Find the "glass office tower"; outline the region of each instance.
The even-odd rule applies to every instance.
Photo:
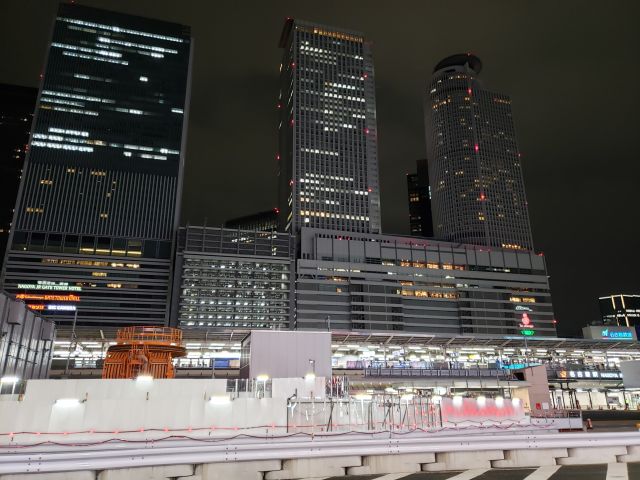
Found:
[[[0,84],[0,259],[3,259],[12,222],[15,200],[20,182],[25,156],[38,90],[33,88],[4,84]]]
[[[20,188],[2,278],[4,289],[60,322],[70,322],[76,314],[79,325],[114,326],[125,324],[163,324],[167,322],[173,240],[178,221],[189,97],[191,50],[190,29],[186,26],[64,3],[58,11],[39,94],[30,144]]]
[[[417,173],[413,174],[407,174],[407,184],[409,213],[410,233],[412,236],[433,237],[433,229],[431,209],[431,203],[428,170],[428,163],[426,159],[421,159],[417,161]]]
[[[345,231],[378,233],[380,229],[380,204],[378,174],[376,114],[372,49],[360,33],[298,20],[288,19],[285,23],[279,44],[283,51],[280,92],[277,106],[280,112],[278,153],[280,226],[282,230],[295,234],[303,227],[331,228]]]
[[[470,54],[460,54],[445,58],[436,66],[425,98],[426,136],[434,231],[436,237],[445,240],[519,250],[533,250],[533,245],[521,163],[509,96],[486,89],[478,78],[482,65],[479,58]]]

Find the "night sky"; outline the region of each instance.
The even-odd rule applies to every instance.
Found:
[[[633,1],[600,2],[590,1],[381,1],[245,1],[241,2],[133,0],[84,0],[79,3],[191,25],[195,43],[191,110],[182,213],[182,222],[220,224],[223,220],[276,206],[276,175],[278,70],[282,55],[277,43],[285,16],[289,16],[362,31],[373,44],[376,78],[383,232],[408,234],[408,215],[405,174],[415,169],[415,160],[425,155],[422,96],[434,65],[450,53],[473,52],[482,59],[484,87],[511,95],[522,158],[535,246],[547,259],[560,335],[577,335],[582,326],[599,318],[597,297],[611,293],[640,293],[639,191],[640,177],[639,87],[640,3]],[[3,1],[0,5],[0,82],[36,87],[58,2],[47,0]]]

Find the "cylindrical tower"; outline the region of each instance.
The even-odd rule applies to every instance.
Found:
[[[508,96],[485,90],[478,77],[483,65],[474,54],[457,54],[446,58],[436,65],[425,98],[425,117],[427,150],[435,237],[451,241],[515,249],[533,249],[527,205],[519,153],[511,110],[511,101]]]

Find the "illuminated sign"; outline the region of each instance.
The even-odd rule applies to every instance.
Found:
[[[54,304],[50,304],[48,305],[47,306],[47,310],[56,311],[76,311],[76,306],[74,305],[68,305]]]
[[[37,284],[25,283],[18,283],[17,288],[21,289],[42,290],[65,291],[81,291],[82,287],[73,285],[69,285],[68,282],[37,281]]]
[[[45,311],[43,310],[52,311],[76,311],[76,305],[54,304],[50,304],[46,305],[42,304],[27,304],[27,307],[33,310],[40,311]]]
[[[521,311],[532,312],[532,309],[529,307],[521,305],[517,305],[515,308],[516,311]]]
[[[534,336],[535,334],[534,326],[529,317],[527,313],[523,313],[520,325],[519,325],[521,329],[520,331],[521,335],[526,336]]]
[[[598,378],[607,379],[605,378],[617,379],[622,378],[622,374],[618,372],[579,371],[569,371],[569,378]],[[560,373],[564,373],[564,375],[558,375],[559,378],[567,378],[566,372],[557,372]]]
[[[72,294],[68,295],[42,294],[17,294],[16,297],[17,299],[26,300],[37,300],[48,301],[65,302],[63,301],[80,302],[80,297]]]
[[[605,328],[601,330],[601,338],[622,339],[631,340],[633,339],[633,335],[631,331],[623,330],[610,330],[609,328]]]

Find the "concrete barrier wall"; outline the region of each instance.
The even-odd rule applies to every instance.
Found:
[[[6,474],[0,476],[0,480],[189,480],[290,480],[302,478],[316,478],[347,475],[393,474],[398,473],[408,474],[423,471],[431,472],[485,468],[517,468],[562,465],[582,465],[638,461],[640,446],[619,447],[592,447],[461,451],[354,456],[344,456],[234,462],[187,464],[147,467],[48,473]]]
[[[297,391],[300,397],[308,396],[312,390],[324,391],[324,379],[319,377],[312,381],[301,379],[273,379],[272,398],[249,398],[243,397],[230,401],[226,389],[226,379],[181,379],[141,381],[137,380],[108,380],[94,379],[72,380],[34,380],[28,382],[25,394],[21,401],[0,401],[0,432],[88,432],[93,431],[118,432],[136,430],[163,429],[171,430],[213,426],[222,434],[228,434],[228,430],[267,425],[285,426],[287,422],[287,397]],[[74,436],[78,441],[90,438],[95,441],[96,434]],[[155,438],[147,433],[142,433],[130,439]],[[77,399],[80,403],[64,404],[60,399]],[[0,445],[11,441],[9,437],[0,436]],[[35,437],[21,436],[21,441],[28,442],[33,441]]]

